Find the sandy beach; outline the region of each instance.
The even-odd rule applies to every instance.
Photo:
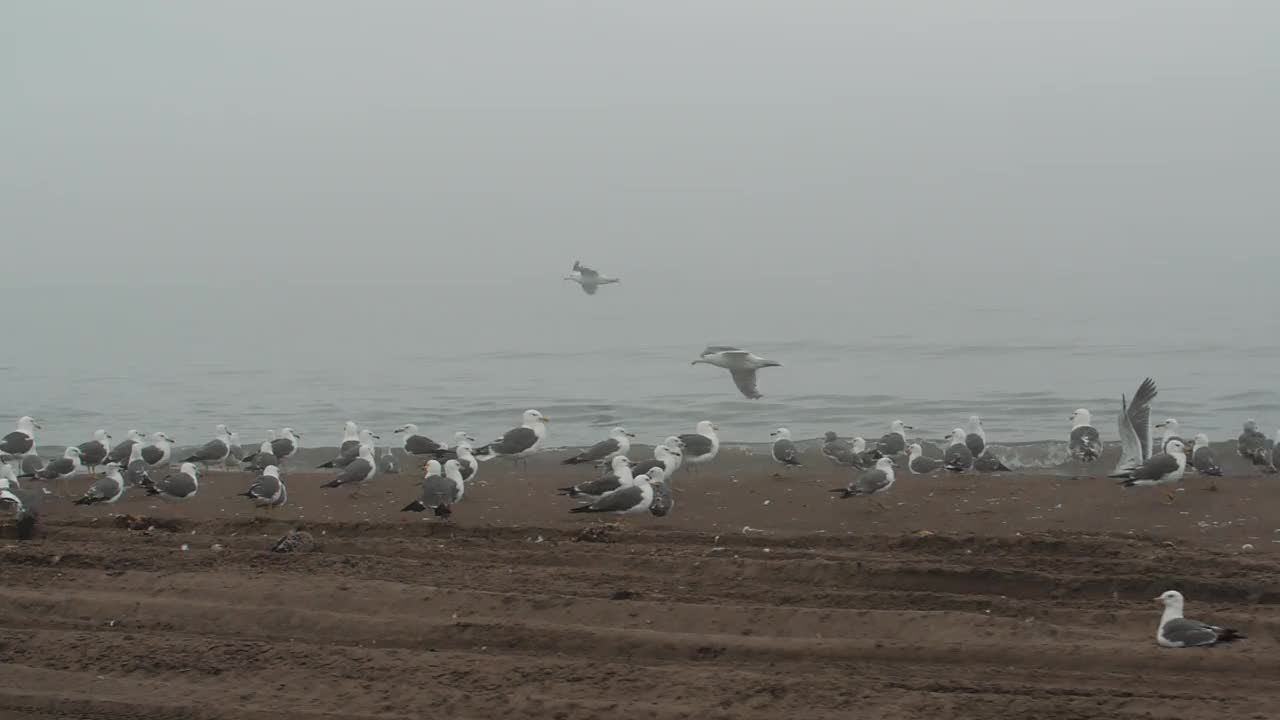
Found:
[[[398,510],[415,495],[416,468],[374,479],[361,498],[319,487],[330,475],[305,469],[286,473],[291,504],[270,517],[237,496],[250,482],[243,472],[206,472],[197,499],[180,505],[156,501],[134,490],[112,507],[82,508],[50,496],[42,509],[41,537],[32,542],[0,541],[4,633],[0,637],[0,715],[21,718],[314,718],[489,717],[585,719],[621,713],[640,718],[866,717],[1273,718],[1280,685],[1280,483],[1274,476],[1188,477],[1170,506],[1154,490],[1118,490],[1113,481],[1010,474],[918,477],[903,473],[881,508],[862,499],[837,500],[828,492],[849,477],[810,453],[805,468],[782,475],[766,456],[730,449],[712,465],[678,475],[676,511],[668,518],[572,516],[554,488],[592,477],[593,469],[558,465],[567,452],[546,452],[530,462],[527,477],[500,460],[485,464],[449,524]],[[1170,651],[1155,647],[1156,594],[1175,587],[1188,596],[1188,614],[1239,627],[1250,639],[1217,649]],[[313,553],[280,555],[265,551],[283,533],[300,525],[319,541]]]

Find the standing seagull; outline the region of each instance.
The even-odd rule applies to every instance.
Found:
[[[152,483],[149,474],[149,465],[142,457],[142,452],[145,447],[143,443],[139,442],[133,445],[124,472],[124,480],[129,486],[142,487]]]
[[[803,465],[800,461],[800,452],[792,440],[790,430],[786,428],[778,428],[769,435],[777,438],[774,442],[772,448],[772,459],[786,467],[797,467]]]
[[[877,443],[877,451],[886,456],[891,456],[903,453],[906,449],[906,442],[905,431],[914,427],[905,425],[902,420],[894,420],[891,424],[889,433],[885,434]]]
[[[436,517],[447,518],[452,515],[452,506],[461,500],[465,492],[465,483],[461,475],[459,463],[456,459],[446,461],[442,469],[439,461],[433,459],[428,461],[426,475],[423,480],[421,497],[404,507],[401,511],[422,512],[430,508]]]
[[[1180,440],[1171,440],[1165,452],[1158,453],[1152,456],[1141,466],[1132,470],[1115,473],[1108,477],[1123,478],[1122,487],[1166,485],[1179,482],[1184,475],[1187,463],[1185,447]],[[1165,496],[1167,503],[1173,503],[1173,493],[1166,489]]]
[[[64,480],[78,472],[82,467],[79,447],[72,446],[65,449],[63,457],[50,462],[41,469],[32,475],[24,475],[19,477],[30,477],[41,480],[50,481]]]
[[[629,459],[624,456],[615,456],[611,462],[611,471],[602,477],[594,480],[583,482],[573,486],[558,489],[560,493],[572,498],[584,498],[588,500],[594,500],[617,490],[634,484],[634,476]]]
[[[1151,403],[1157,394],[1157,386],[1149,376],[1142,382],[1129,404],[1122,393],[1122,411],[1118,419],[1118,428],[1122,446],[1121,458],[1114,471],[1115,475],[1140,468],[1152,456],[1150,426]]]
[[[654,468],[651,476],[643,475],[635,479],[632,485],[606,494],[591,504],[570,508],[569,513],[610,513],[624,515],[650,512],[654,499],[654,490],[650,482],[651,477],[663,478],[661,469]]]
[[[1163,604],[1164,608],[1157,630],[1156,637],[1158,645],[1167,648],[1181,648],[1212,645],[1247,638],[1233,628],[1211,625],[1183,617],[1184,599],[1178,591],[1167,591],[1154,600]]]
[[[678,439],[670,436],[665,442],[654,447],[654,459],[639,462],[632,466],[632,473],[636,475],[645,474],[654,468],[660,468],[664,471],[664,475],[669,478],[679,469],[683,456]]]
[[[240,442],[240,438],[237,432],[229,432],[229,440],[230,444],[228,457],[226,462],[234,461],[238,462],[244,459],[244,452]]]
[[[260,445],[258,451],[244,458],[244,470],[255,470],[260,472],[271,466],[277,466],[278,460],[274,454],[273,443],[277,438],[275,431],[268,429],[266,433],[266,438]]]
[[[1244,424],[1243,431],[1238,440],[1238,455],[1251,461],[1254,465],[1265,464],[1259,461],[1265,459],[1268,442],[1265,434],[1258,430],[1256,420],[1249,419]]]
[[[133,447],[144,442],[144,435],[135,429],[130,429],[125,440],[113,447],[107,459],[111,462],[115,462],[125,466],[132,454]]]
[[[536,452],[547,431],[546,426],[550,419],[542,415],[538,410],[530,409],[523,413],[521,426],[508,431],[499,439],[488,445],[479,448],[476,452],[476,457],[481,461],[487,461],[497,457],[503,457],[521,461]]]
[[[704,420],[697,424],[695,433],[678,435],[678,440],[683,448],[683,461],[691,467],[711,461],[717,456],[720,448],[720,440],[717,433],[718,428],[711,422]]]
[[[908,459],[907,466],[910,472],[914,474],[921,475],[928,474],[937,470],[942,466],[942,462],[937,459],[924,456],[922,446],[918,443],[912,443],[908,449]]]
[[[563,279],[577,282],[585,293],[589,295],[594,295],[600,285],[620,283],[619,278],[604,276],[595,270],[583,265],[575,260],[571,274]]]
[[[295,432],[293,428],[289,427],[284,427],[281,432],[281,436],[271,442],[272,451],[280,465],[291,457],[296,454],[300,446],[300,441],[301,435]]]
[[[601,462],[608,462],[615,456],[628,454],[631,446],[631,439],[636,436],[622,427],[614,427],[607,438],[587,449],[561,462],[566,465]]]
[[[111,451],[110,441],[112,437],[103,429],[99,429],[94,432],[94,439],[78,446],[81,451],[81,459],[91,475],[95,474],[97,466],[106,461]]]
[[[405,452],[412,456],[419,456],[432,455],[445,447],[426,436],[421,434],[417,425],[412,423],[408,423],[395,430],[393,434],[403,434],[402,447]]]
[[[74,501],[75,505],[91,505],[100,503],[111,504],[119,500],[125,493],[126,485],[118,464],[113,462],[108,464],[104,477],[97,480],[91,485],[81,498]]]
[[[1091,414],[1089,410],[1082,408],[1078,408],[1069,419],[1073,423],[1069,438],[1069,451],[1074,461],[1078,464],[1092,462],[1100,457],[1103,449],[1098,431],[1091,423]]]
[[[376,448],[374,441],[381,438],[366,427],[358,431],[357,438],[353,446],[350,441],[344,440],[337,457],[318,466],[320,468],[345,468],[358,459],[363,448],[368,447],[372,449]]]
[[[240,495],[248,498],[254,503],[255,509],[264,508],[271,510],[283,506],[287,501],[287,490],[280,476],[278,466],[270,465],[265,468],[248,490]]]
[[[1206,434],[1200,433],[1195,436],[1192,452],[1192,467],[1202,474],[1213,476],[1222,476],[1222,471],[1217,462]]]
[[[224,463],[230,454],[231,444],[231,435],[225,424],[218,424],[215,428],[217,432],[216,436],[184,461],[191,463],[202,463],[207,467],[211,465]]]
[[[1182,437],[1178,434],[1180,425],[1178,420],[1173,418],[1169,418],[1155,426],[1158,429],[1162,430],[1161,439],[1159,449],[1161,452],[1165,452],[1165,447],[1170,440],[1176,439],[1181,441]]]
[[[169,475],[158,481],[153,481],[145,487],[147,494],[153,496],[157,495],[167,500],[181,501],[190,499],[197,494],[199,486],[198,472],[195,465],[191,462],[184,462],[176,475]]]
[[[46,467],[47,463],[43,457],[39,456],[34,447],[25,453],[19,461],[20,465],[20,475],[34,475]]]
[[[878,495],[888,491],[896,480],[894,470],[895,464],[891,457],[883,457],[876,461],[876,468],[864,472],[857,477],[845,488],[833,489],[833,493],[840,493],[839,497],[843,499],[856,496],[864,496],[868,497]]]
[[[979,415],[971,415],[968,419],[964,441],[971,453],[973,458],[978,458],[982,456],[986,446],[986,436]]]
[[[399,474],[400,470],[399,462],[390,446],[383,447],[383,453],[378,458],[379,473],[390,475]]]
[[[854,456],[851,445],[838,437],[837,433],[833,431],[827,431],[824,436],[824,443],[820,452],[833,464],[839,466],[850,466],[854,464]]]
[[[0,453],[16,456],[21,456],[33,449],[35,444],[34,437],[35,430],[41,428],[30,416],[24,416],[18,419],[15,430],[4,436],[0,441]]]
[[[762,397],[757,385],[757,370],[766,367],[781,367],[781,363],[765,359],[751,352],[728,346],[709,346],[702,351],[700,358],[691,362],[692,366],[701,363],[728,369],[738,390],[748,399],[758,399]]]
[[[151,467],[168,466],[171,457],[174,441],[163,432],[154,432],[150,437],[150,443],[141,447],[141,458]]]
[[[966,441],[966,431],[961,428],[955,428],[947,438],[950,442],[944,453],[943,464],[946,469],[953,472],[963,472],[971,469],[974,463],[974,455]]]
[[[668,473],[656,468],[651,470],[648,476],[654,495],[649,511],[653,515],[657,517],[665,517],[673,510],[675,502],[671,486],[672,479]]]
[[[344,467],[340,473],[332,480],[320,487],[335,488],[349,484],[357,484],[357,489],[352,492],[351,496],[354,497],[359,493],[360,485],[374,477],[377,471],[377,466],[374,456],[374,448],[369,445],[363,445],[359,448],[357,457]]]

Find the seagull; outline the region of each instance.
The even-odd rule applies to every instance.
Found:
[[[93,440],[83,443],[78,446],[81,451],[81,461],[87,466],[89,473],[93,475],[98,465],[102,464],[107,459],[111,452],[110,442],[111,438],[104,429],[99,429],[94,432]]]
[[[729,370],[735,384],[744,397],[751,399],[759,399],[763,397],[757,387],[757,370],[766,367],[781,367],[781,363],[763,358],[751,352],[728,346],[709,346],[702,351],[699,359],[693,360],[691,364],[708,364]]]
[[[1167,648],[1182,648],[1214,645],[1220,642],[1229,642],[1240,639],[1246,639],[1246,636],[1231,628],[1212,625],[1183,617],[1184,599],[1180,592],[1174,591],[1167,591],[1153,600],[1164,604],[1164,609],[1157,630],[1156,639],[1159,646]]]
[[[943,466],[948,470],[954,472],[961,472],[971,469],[974,463],[974,456],[966,441],[966,431],[961,428],[956,428],[944,439],[951,441],[944,453]]]
[[[1192,467],[1202,474],[1213,476],[1222,476],[1222,471],[1217,462],[1206,434],[1200,433],[1195,436],[1192,451]]]
[[[144,435],[135,429],[130,429],[125,440],[113,447],[107,458],[108,461],[120,463],[123,467],[127,464],[132,453],[133,446],[144,442]]]
[[[320,465],[319,468],[345,468],[358,459],[364,447],[368,447],[372,449],[376,447],[373,440],[381,438],[366,427],[357,431],[357,440],[355,445],[351,445],[351,441],[344,440],[339,450],[339,455],[335,458]]]
[[[389,446],[383,447],[383,453],[378,458],[379,473],[391,475],[399,474],[400,470],[399,463],[393,452],[393,449]]]
[[[150,443],[141,447],[141,458],[151,467],[167,466],[171,457],[174,441],[162,432],[154,432],[150,437]]]
[[[395,430],[394,434],[403,434],[402,447],[407,454],[414,456],[432,455],[445,447],[419,432],[418,426],[412,423],[408,423]]]
[[[201,463],[206,466],[224,463],[230,454],[231,444],[231,435],[225,424],[218,424],[215,428],[217,432],[216,436],[184,461],[190,463]]]
[[[911,426],[905,425],[902,420],[895,420],[891,423],[889,433],[885,434],[877,443],[877,451],[883,455],[890,456],[903,453],[906,448],[905,430],[915,429]]]
[[[38,455],[34,447],[25,453],[20,459],[20,475],[34,475],[44,468],[47,464],[46,460],[42,457]]]
[[[986,436],[979,415],[971,415],[968,419],[964,438],[964,442],[972,454],[973,459],[981,457],[986,447]]]
[[[452,514],[452,506],[461,500],[465,491],[465,483],[461,475],[459,463],[455,458],[444,462],[443,471],[438,460],[433,459],[428,461],[426,475],[423,481],[422,497],[406,505],[401,511],[422,512],[430,508],[436,517],[447,518]]]
[[[907,466],[911,473],[921,475],[932,473],[942,466],[942,462],[937,459],[924,456],[922,446],[918,443],[913,443],[908,448],[908,459]]]
[[[10,455],[17,456],[23,455],[34,448],[34,431],[41,428],[30,416],[24,416],[18,419],[15,430],[0,438],[0,452]]]
[[[1092,426],[1091,412],[1084,408],[1076,409],[1069,419],[1072,424],[1069,440],[1069,451],[1074,461],[1078,464],[1091,462],[1101,457],[1103,449],[1099,434],[1096,428]]]
[[[611,430],[608,438],[597,443],[588,449],[562,461],[562,464],[570,465],[586,463],[607,462],[619,455],[625,455],[629,452],[634,434],[621,427],[616,427]]]
[[[449,459],[454,459],[458,457],[457,449],[461,445],[465,443],[469,449],[474,450],[473,444],[477,440],[465,431],[458,431],[453,434],[454,449],[449,449],[446,444],[441,444],[440,448],[435,450],[432,454],[434,458],[443,462]]]
[[[563,279],[577,282],[585,293],[589,295],[594,295],[600,285],[620,283],[619,278],[604,276],[595,270],[585,266],[575,260],[571,274]]]
[[[198,472],[194,463],[190,462],[185,462],[180,465],[179,472],[175,475],[169,475],[158,481],[153,481],[144,487],[147,494],[153,496],[158,495],[164,499],[178,501],[190,499],[197,494],[199,486]]]
[[[18,489],[21,487],[19,482],[13,465],[6,463],[0,463],[0,490],[9,490]]]
[[[1122,487],[1167,485],[1180,481],[1184,475],[1187,463],[1185,448],[1181,440],[1170,440],[1166,451],[1153,455],[1139,467],[1131,470],[1114,473],[1108,477],[1115,478],[1123,478]],[[1173,500],[1173,494],[1166,490],[1165,497],[1170,504]]]
[[[1170,440],[1174,439],[1183,440],[1179,434],[1179,421],[1173,418],[1169,418],[1164,421],[1156,425],[1155,427],[1162,430],[1162,435],[1160,445],[1160,451],[1164,452],[1165,447]]]
[[[891,457],[883,457],[876,461],[875,468],[864,472],[851,481],[847,487],[832,490],[833,494],[838,492],[841,499],[857,496],[875,496],[888,491],[896,480],[894,471],[895,463]]]
[[[317,546],[313,536],[308,532],[298,529],[293,529],[274,544],[269,550],[274,553],[301,553],[313,551]]]
[[[453,451],[454,457],[447,459],[455,459],[459,462],[460,468],[460,472],[464,481],[470,482],[473,478],[479,467],[479,462],[474,455],[472,446],[470,442],[463,440],[457,444]]]
[[[142,452],[146,446],[141,442],[135,442],[131,448],[130,455],[125,466],[124,479],[129,486],[140,487],[145,486],[151,483],[151,479],[149,475],[149,465],[142,457]]]
[[[238,462],[244,459],[244,452],[240,442],[240,438],[238,432],[229,432],[229,440],[230,444],[228,457],[225,462],[235,461]]]
[[[522,460],[536,452],[547,431],[546,426],[550,419],[542,415],[538,410],[530,409],[523,413],[521,426],[508,431],[499,439],[488,445],[479,448],[476,452],[477,459],[483,462],[498,457],[504,457],[516,460]]]
[[[1122,394],[1122,411],[1118,419],[1118,428],[1122,446],[1121,456],[1114,473],[1123,473],[1141,467],[1151,456],[1151,444],[1150,425],[1151,403],[1158,393],[1155,382],[1149,376],[1140,385],[1130,404]]]
[[[996,455],[989,451],[974,459],[974,469],[979,472],[987,473],[1000,472],[1012,472],[1011,468],[1007,467]]]
[[[783,427],[771,432],[770,436],[778,438],[773,443],[771,456],[774,460],[786,467],[797,467],[803,465],[800,461],[800,452],[792,440],[790,429]]]
[[[20,476],[49,481],[63,480],[75,474],[82,469],[81,452],[78,447],[72,446],[65,449],[63,457],[50,462],[41,469],[33,474]]]
[[[717,456],[720,448],[720,442],[717,432],[718,428],[711,422],[704,420],[697,424],[695,433],[678,435],[677,438],[683,449],[683,462],[688,464],[692,467],[712,460]]]
[[[359,433],[359,426],[354,422],[349,420],[344,423],[344,429],[343,438],[339,446],[339,454],[354,457],[357,453],[361,444]]]
[[[371,479],[377,474],[377,467],[374,455],[374,448],[370,445],[361,445],[358,451],[357,457],[347,464],[335,478],[320,487],[335,488],[348,484],[359,484]],[[360,490],[358,485],[356,490],[352,492],[352,497],[356,496]]]
[[[119,500],[125,493],[126,485],[121,473],[119,463],[107,463],[105,476],[97,480],[89,487],[82,497],[73,502],[77,505],[92,505],[100,503],[111,504]]]
[[[654,477],[660,482],[664,477],[662,469],[654,468],[649,474],[637,477],[631,485],[606,494],[590,504],[570,508],[569,513],[610,513],[622,515],[648,513],[653,505],[655,495],[651,481]]]
[[[665,439],[663,443],[656,445],[653,452],[655,458],[632,465],[631,472],[635,475],[644,474],[656,467],[663,469],[665,477],[669,478],[681,467],[683,456],[682,445],[677,437],[672,436]]]
[[[613,458],[611,462],[611,472],[600,478],[580,483],[573,486],[558,489],[559,493],[572,498],[584,498],[590,500],[595,500],[609,493],[634,484],[634,476],[629,459],[621,455]]]
[[[271,466],[277,466],[278,460],[274,453],[273,443],[277,438],[275,431],[268,429],[266,433],[266,438],[260,445],[258,451],[244,458],[244,470],[255,470],[260,472]]]
[[[293,428],[289,427],[284,427],[281,431],[281,437],[272,440],[271,445],[272,452],[275,456],[279,464],[283,464],[287,460],[297,453],[300,447],[300,441],[301,435],[295,432]]]
[[[31,540],[35,535],[38,515],[35,509],[29,505],[30,500],[24,503],[23,497],[29,498],[33,497],[29,493],[21,495],[22,491],[6,490],[0,490],[0,507],[7,507],[15,518],[17,537],[19,541]]]
[[[652,469],[649,477],[654,496],[649,509],[650,513],[657,517],[665,517],[673,510],[675,502],[671,486],[671,478],[669,474],[658,469]],[[655,479],[656,475],[651,474],[654,471],[662,472],[661,479]]]
[[[283,506],[287,501],[287,491],[284,483],[280,476],[278,466],[270,465],[263,469],[262,473],[248,489],[247,491],[238,495],[251,499],[256,508],[266,508],[270,510]]]
[[[1258,430],[1256,421],[1251,419],[1245,422],[1242,434],[1238,437],[1238,454],[1242,457],[1248,459],[1255,465],[1265,465],[1265,456],[1268,443],[1265,434]]]
[[[855,460],[852,450],[852,446],[847,442],[839,438],[837,433],[833,431],[827,431],[824,435],[824,442],[820,452],[833,464],[839,466],[852,466]]]

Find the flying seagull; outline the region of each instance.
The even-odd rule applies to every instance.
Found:
[[[729,370],[735,384],[744,397],[751,399],[763,398],[757,387],[757,369],[768,367],[781,367],[781,363],[763,358],[751,352],[728,346],[709,346],[702,351],[699,359],[694,360],[691,364],[708,364]]]
[[[588,296],[596,294],[598,287],[602,285],[620,283],[619,278],[604,276],[595,270],[575,261],[571,274],[563,279],[577,282]]]
[[[1124,473],[1140,467],[1152,456],[1150,426],[1151,403],[1157,394],[1157,386],[1149,376],[1140,385],[1129,403],[1122,393],[1122,411],[1118,419],[1118,428],[1122,446],[1121,456],[1114,473]]]
[[[1184,475],[1187,463],[1185,447],[1180,440],[1171,440],[1166,451],[1155,454],[1149,458],[1140,466],[1131,470],[1114,473],[1108,477],[1125,479],[1121,483],[1123,487],[1168,485],[1180,481]],[[1166,489],[1165,493],[1166,501],[1170,503],[1174,500],[1172,493]]]
[[[1182,648],[1214,645],[1221,642],[1229,642],[1240,639],[1246,639],[1246,636],[1231,628],[1213,625],[1183,617],[1184,599],[1180,592],[1174,591],[1166,591],[1154,600],[1163,604],[1164,608],[1157,630],[1156,639],[1159,646],[1167,648]]]
[[[625,455],[629,452],[634,434],[621,427],[616,427],[611,430],[608,438],[597,443],[588,449],[562,461],[565,465],[601,462],[606,462],[619,455]]]

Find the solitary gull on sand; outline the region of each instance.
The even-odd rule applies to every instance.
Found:
[[[99,429],[94,432],[93,440],[83,443],[78,446],[81,451],[81,460],[92,475],[98,466],[106,461],[111,451],[110,443],[111,437],[104,429]]]
[[[1195,436],[1192,453],[1192,467],[1202,474],[1213,476],[1222,476],[1222,471],[1213,452],[1206,434],[1200,433]]]
[[[832,490],[833,493],[839,493],[839,498],[847,498],[857,496],[871,497],[889,491],[896,479],[894,471],[895,464],[891,457],[883,457],[877,461],[875,468],[864,472],[851,481],[847,487]]]
[[[225,424],[216,424],[217,433],[215,437],[188,457],[184,462],[201,463],[207,466],[224,463],[230,455],[231,443],[231,435]]]
[[[620,283],[619,278],[604,276],[595,270],[575,261],[571,274],[563,279],[577,282],[585,293],[589,295],[594,295],[600,285]]]
[[[610,513],[624,515],[650,512],[654,499],[654,490],[650,482],[651,478],[661,481],[664,476],[661,469],[655,468],[650,471],[650,475],[643,475],[635,479],[633,484],[602,496],[593,503],[572,508],[569,513]]]
[[[1187,463],[1185,448],[1181,440],[1170,440],[1166,451],[1153,455],[1140,467],[1131,470],[1114,473],[1108,477],[1123,478],[1122,487],[1169,485],[1183,479]],[[1173,500],[1172,491],[1165,490],[1165,498],[1170,504]]]
[[[625,455],[629,452],[634,434],[621,427],[616,427],[611,430],[608,438],[573,456],[562,461],[565,465],[601,462],[606,462],[619,455]]]
[[[697,424],[695,433],[678,435],[678,439],[683,448],[683,462],[692,467],[713,460],[718,454],[720,447],[720,440],[717,433],[717,428],[712,422],[704,420]]]
[[[890,431],[879,439],[876,450],[884,456],[891,456],[903,453],[906,449],[906,442],[905,431],[914,428],[904,424],[902,420],[895,420],[891,423]]]
[[[781,363],[763,358],[751,352],[728,346],[709,346],[702,351],[700,358],[692,361],[693,366],[700,363],[716,366],[729,370],[735,384],[744,397],[751,399],[758,399],[764,396],[758,391],[757,378],[757,370],[766,367],[780,367]]]
[[[1122,446],[1121,456],[1113,474],[1124,473],[1142,466],[1152,456],[1152,447],[1150,429],[1151,403],[1157,394],[1157,386],[1151,378],[1145,378],[1129,403],[1122,393],[1122,411],[1118,418],[1118,428]]]
[[[460,472],[460,467],[456,459],[445,462],[442,470],[439,461],[433,459],[428,461],[426,475],[423,480],[421,497],[405,506],[402,511],[422,512],[430,508],[436,517],[447,518],[452,514],[452,507],[462,499],[465,491],[465,484]]]
[[[73,502],[77,505],[90,505],[102,503],[109,504],[113,503],[120,499],[125,493],[126,485],[118,464],[113,462],[106,466],[106,472],[103,477],[95,481],[80,498]]]
[[[1097,459],[1101,456],[1103,448],[1098,431],[1092,424],[1090,411],[1084,408],[1078,408],[1069,419],[1072,424],[1072,428],[1069,437],[1069,451],[1074,461],[1078,463],[1089,463]]]
[[[792,440],[790,430],[786,428],[779,428],[770,434],[777,438],[773,443],[771,455],[774,460],[785,467],[801,465],[800,458],[800,452]]]
[[[1240,639],[1246,639],[1246,636],[1231,628],[1208,624],[1183,617],[1184,599],[1178,591],[1166,591],[1154,600],[1163,604],[1164,608],[1157,630],[1156,639],[1159,646],[1167,648],[1182,648],[1213,645],[1222,642],[1228,642]]]
[[[248,490],[240,495],[253,501],[255,508],[266,508],[270,510],[283,506],[287,501],[287,491],[285,485],[280,476],[278,467],[273,464],[263,469],[262,473],[249,488]]]
[[[536,452],[547,431],[546,426],[550,419],[542,415],[538,410],[530,409],[523,413],[521,426],[508,431],[499,439],[475,451],[476,457],[481,461],[487,461],[497,457],[503,457],[515,460],[522,460]]]
[[[942,467],[942,462],[935,458],[931,458],[924,456],[922,446],[918,443],[912,443],[908,449],[908,459],[907,464],[909,471],[913,474],[923,475],[933,472]]]
[[[559,492],[570,497],[594,500],[604,495],[624,487],[630,486],[634,481],[634,477],[630,462],[626,456],[615,456],[611,462],[611,471],[602,477],[592,480],[583,482],[569,487],[559,488]]]
[[[956,428],[945,439],[950,441],[944,453],[943,464],[946,469],[952,472],[963,472],[972,468],[974,461],[974,455],[966,441],[966,431],[961,428]]]

